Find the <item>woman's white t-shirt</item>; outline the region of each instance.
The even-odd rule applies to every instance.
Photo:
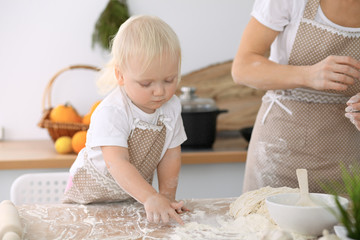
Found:
[[[122,87],[118,87],[108,95],[98,106],[92,115],[91,119],[91,123],[87,134],[86,147],[82,149],[70,170],[72,176],[79,167],[83,166],[84,160],[84,153],[87,152],[88,159],[92,161],[98,170],[105,173],[106,169],[105,162],[102,155],[101,146],[119,146],[127,148],[127,142],[132,130],[134,126],[134,122],[138,119],[153,125],[157,123],[159,116],[162,115],[168,120],[164,123],[166,128],[166,137],[164,147],[160,158],[163,157],[167,149],[176,147],[180,145],[186,140],[186,136],[181,115],[181,104],[178,97],[174,96],[167,102],[153,113],[149,114],[144,112],[135,105],[130,100]]]
[[[280,32],[278,36],[273,43],[271,47],[271,51],[269,59],[280,64],[288,64],[289,55],[292,49],[297,31],[304,12],[307,0],[256,0],[251,14],[257,21],[273,30]],[[338,25],[329,20],[325,15],[320,6],[315,17],[315,21],[319,23],[342,31],[351,33],[359,32],[360,28],[351,28]]]

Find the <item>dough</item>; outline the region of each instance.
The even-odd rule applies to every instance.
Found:
[[[288,187],[274,188],[267,186],[256,190],[247,192],[243,194],[235,201],[230,205],[229,214],[235,218],[242,216],[247,216],[251,214],[259,214],[264,216],[272,221],[267,209],[265,202],[266,197],[282,193],[298,193],[299,189],[290,188]]]
[[[22,228],[19,215],[17,210],[13,203],[9,200],[5,200],[1,202],[0,207],[0,239],[5,240],[20,240],[22,236]]]

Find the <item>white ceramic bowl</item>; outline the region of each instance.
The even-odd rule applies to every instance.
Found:
[[[296,206],[297,201],[301,198],[299,193],[286,193],[284,194],[279,194],[267,197],[265,202],[271,217],[282,229],[292,232],[310,236],[321,236],[323,229],[332,230],[333,226],[338,222],[334,214],[330,211],[329,207],[338,213],[335,203],[333,195],[316,193],[310,193],[310,198],[319,206],[310,207]],[[348,205],[348,200],[345,198],[339,197],[341,203],[346,209]]]

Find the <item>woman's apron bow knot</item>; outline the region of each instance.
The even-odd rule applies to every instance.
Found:
[[[262,124],[264,124],[265,120],[271,109],[275,103],[278,105],[289,114],[292,115],[292,111],[288,109],[285,105],[284,105],[278,100],[284,95],[284,91],[280,90],[276,90],[278,91],[269,91],[263,96],[262,101],[265,102],[270,102],[270,104],[265,113],[262,120]]]

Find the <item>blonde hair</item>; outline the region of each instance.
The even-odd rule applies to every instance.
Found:
[[[122,71],[126,71],[128,68],[129,59],[141,57],[142,69],[146,70],[154,59],[158,59],[161,61],[163,56],[169,57],[172,59],[178,59],[179,63],[179,71],[178,82],[180,81],[181,51],[179,40],[176,34],[169,25],[159,18],[154,16],[149,16],[142,15],[130,17],[125,23],[123,23],[112,41],[111,59],[101,71],[97,84],[101,93],[107,93],[115,87],[117,86],[117,80],[115,76],[115,69],[117,68]]]

